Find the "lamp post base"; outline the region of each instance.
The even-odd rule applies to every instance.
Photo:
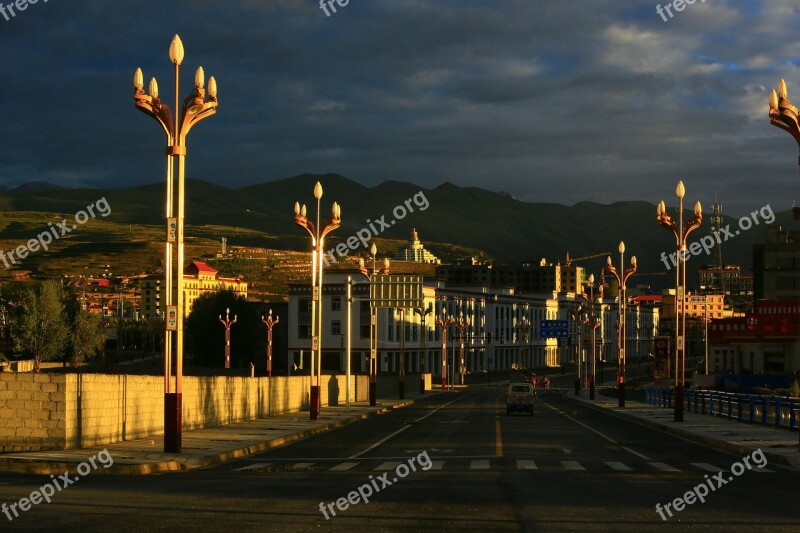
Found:
[[[420,393],[421,395],[425,393],[425,379],[424,374],[421,374],[420,385]]]
[[[618,405],[621,409],[625,407],[625,385],[624,381],[619,382],[618,391]]]
[[[164,402],[164,453],[180,453],[182,450],[182,393],[165,393]]]
[[[594,400],[595,398],[595,385],[594,378],[592,377],[590,378],[589,387],[589,394],[590,400]]]
[[[310,388],[310,420],[319,420],[320,414],[320,387],[313,384]]]
[[[377,391],[376,382],[374,381],[370,381],[369,386],[369,398],[370,406],[376,406],[377,395]]]
[[[684,422],[684,407],[683,402],[684,390],[683,385],[676,385],[675,389],[674,410],[674,422]]]
[[[580,378],[576,378],[575,382],[574,383],[575,396],[579,396],[580,395],[581,383]]]

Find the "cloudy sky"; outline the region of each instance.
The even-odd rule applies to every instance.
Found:
[[[174,81],[167,53],[173,34],[181,34],[185,49],[181,95],[188,94],[197,64],[219,81],[220,112],[196,127],[189,135],[188,176],[234,187],[285,178],[302,173],[339,173],[366,185],[399,179],[430,188],[444,182],[508,192],[523,200],[572,204],[586,199],[608,204],[616,200],[674,201],[674,185],[683,178],[689,200],[709,205],[716,195],[732,215],[770,203],[781,211],[800,198],[797,146],[788,134],[768,124],[768,92],[783,76],[800,97],[800,7],[796,0],[698,0],[665,22],[651,0],[353,0],[327,17],[316,0],[138,0],[41,0],[0,23],[3,68],[0,182],[10,186],[41,179],[65,186],[118,186],[163,181],[163,131],[132,105],[132,77],[136,67],[159,79],[162,97],[171,93]]]

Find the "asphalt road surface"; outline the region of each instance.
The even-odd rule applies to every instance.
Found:
[[[272,451],[204,470],[133,477],[91,474],[10,521],[0,514],[1,530],[82,531],[397,531],[661,531],[665,530],[740,531],[798,531],[798,472],[774,464],[757,470],[758,457],[747,458],[752,467],[734,476],[730,468],[744,458],[685,441],[567,401],[558,390],[539,394],[534,417],[522,413],[506,416],[503,387],[431,395],[408,407]],[[0,474],[0,500],[9,506],[50,480],[48,476]],[[697,486],[704,499],[677,511],[674,501]]]

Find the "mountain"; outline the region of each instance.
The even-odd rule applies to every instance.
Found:
[[[308,250],[308,236],[293,224],[293,210],[295,201],[307,204],[309,218],[317,216],[312,187],[319,180],[323,187],[321,206],[323,218],[328,220],[333,200],[341,204],[342,226],[327,238],[326,248],[330,248],[361,231],[363,235],[377,229],[381,238],[408,239],[415,227],[424,243],[446,243],[483,250],[500,262],[538,261],[542,258],[563,264],[567,251],[573,259],[611,252],[612,260],[619,266],[618,244],[623,239],[626,245],[626,264],[632,254],[637,256],[639,272],[661,274],[636,278],[636,283],[650,283],[657,287],[674,285],[674,269],[667,269],[662,258],[674,252],[675,238],[656,224],[656,205],[642,201],[619,202],[609,205],[583,202],[570,206],[547,203],[522,202],[505,193],[445,183],[433,189],[426,189],[410,183],[391,181],[370,188],[336,174],[318,175],[304,174],[296,177],[235,189],[196,180],[187,180],[186,217],[188,227],[218,225],[257,230],[276,237],[273,246],[297,250]],[[67,189],[36,183],[0,192],[0,207],[5,211],[39,211],[72,214],[104,196],[112,209],[109,220],[122,224],[162,225],[164,217],[164,183],[120,189]],[[739,263],[747,273],[752,263],[752,244],[764,241],[764,222],[722,243],[725,263]],[[695,279],[697,265],[715,262],[713,250],[709,256],[703,252],[689,259],[689,280]],[[578,263],[597,273],[605,264],[605,255]],[[695,240],[711,232],[707,218],[691,237]],[[789,211],[778,214],[778,223],[791,227],[794,223]],[[738,228],[738,220],[726,216],[723,224],[731,223],[731,230]],[[230,244],[236,244],[236,238],[228,234]]]

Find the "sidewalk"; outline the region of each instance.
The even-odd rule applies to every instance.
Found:
[[[684,411],[684,422],[674,422],[674,409],[650,405],[642,402],[626,400],[626,407],[622,409],[618,407],[618,399],[602,395],[599,388],[596,392],[595,400],[589,400],[589,391],[582,388],[580,397],[576,397],[573,390],[564,394],[564,398],[592,407],[655,429],[665,431],[677,436],[744,456],[760,448],[764,453],[770,462],[792,467],[800,467],[800,451],[798,451],[798,433],[759,425],[752,425],[709,415],[705,415]]]
[[[75,473],[78,464],[106,448],[113,459],[113,464],[109,469],[101,468],[93,471],[93,476],[102,473],[136,475],[201,468],[244,457],[328,431],[341,428],[364,419],[412,404],[421,397],[416,395],[415,399],[401,400],[379,400],[376,406],[370,406],[368,402],[353,402],[349,413],[345,406],[322,407],[319,421],[310,421],[308,411],[295,412],[251,421],[182,432],[182,453],[163,453],[163,436],[143,438],[100,446],[65,450],[0,454],[0,472],[9,472],[47,475],[52,474]]]

